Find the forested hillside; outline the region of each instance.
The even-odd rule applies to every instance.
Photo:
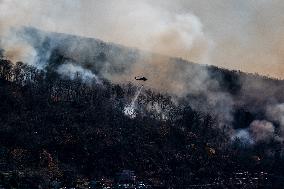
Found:
[[[13,65],[8,59],[0,61],[1,93],[0,99],[1,123],[0,135],[1,149],[1,183],[7,187],[16,186],[23,183],[28,183],[32,189],[39,184],[47,188],[52,180],[59,180],[66,185],[73,185],[79,179],[85,178],[90,179],[113,178],[116,173],[124,169],[134,170],[139,178],[153,186],[178,187],[184,187],[191,184],[203,184],[215,182],[229,186],[237,183],[221,181],[233,176],[234,172],[247,171],[258,173],[265,171],[270,174],[280,174],[283,167],[283,156],[279,155],[280,143],[273,139],[268,143],[259,144],[252,148],[244,148],[243,143],[237,140],[233,143],[225,131],[217,127],[214,117],[204,113],[193,110],[186,103],[177,105],[172,102],[170,96],[161,94],[146,90],[138,97],[138,112],[136,118],[129,118],[123,111],[124,106],[131,101],[138,86],[130,84],[122,85],[112,84],[105,80],[100,85],[94,80],[85,84],[79,72],[74,80],[64,79],[55,72],[44,72],[19,62]],[[256,185],[269,183],[272,181],[261,179]],[[268,149],[272,152],[268,155],[263,152]],[[160,111],[155,110],[155,104],[159,105]],[[166,111],[166,118],[160,115]]]
[[[97,40],[62,34],[45,32],[32,28],[24,28],[15,33],[32,46],[36,55],[32,62],[13,62],[6,57],[5,50],[1,51],[0,68],[0,186],[6,188],[56,188],[53,183],[59,183],[60,187],[69,187],[86,188],[77,183],[90,183],[96,181],[112,183],[112,187],[117,187],[116,175],[124,170],[134,171],[138,180],[154,188],[186,188],[191,187],[232,188],[236,187],[251,188],[276,188],[283,184],[284,156],[283,140],[284,132],[284,99],[283,95],[284,81],[267,77],[192,63],[178,58],[172,58]],[[138,74],[148,78],[146,82],[133,80]]]

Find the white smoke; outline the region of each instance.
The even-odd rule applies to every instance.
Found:
[[[15,27],[20,25],[33,26],[46,30],[100,38],[104,40],[156,51],[161,53],[165,53],[171,56],[181,56],[193,61],[205,63],[209,62],[219,66],[266,74],[270,74],[274,76],[283,77],[283,35],[284,31],[282,25],[284,18],[282,12],[284,5],[283,1],[279,0],[268,1],[262,0],[257,1],[237,0],[218,0],[214,1],[206,0],[201,1],[191,0],[158,0],[154,1],[146,0],[102,0],[47,0],[43,1],[33,0],[20,1],[16,0],[0,0],[0,36],[11,26]]]
[[[130,1],[128,0],[114,1],[107,0],[103,2],[97,1],[80,1],[76,0],[68,1],[67,0],[59,1],[50,0],[44,1],[29,0],[25,1],[7,0],[0,0],[0,33],[7,33],[10,27],[16,27],[24,25],[37,27],[44,30],[68,33],[85,36],[89,36],[138,48],[150,51],[173,56],[182,57],[193,61],[207,63],[208,57],[207,58],[209,41],[203,31],[203,27],[198,17],[189,12],[185,13],[175,13],[147,1]]]
[[[0,36],[0,48],[3,47],[5,48],[4,55],[5,57],[15,63],[16,62],[20,61],[29,64],[35,64],[35,63],[37,59],[37,52],[25,39],[12,29],[8,32],[6,32],[1,35]]]
[[[283,20],[282,8],[284,4],[279,1],[237,1],[229,0],[207,1],[179,0],[175,1],[163,0],[152,1],[148,0],[123,0],[119,1],[109,0],[102,1],[96,0],[63,0],[59,1],[51,0],[42,1],[32,0],[19,1],[15,0],[0,0],[0,31],[1,39],[0,46],[6,49],[6,56],[14,61],[20,60],[32,64],[37,61],[38,56],[33,47],[22,41],[18,36],[13,39],[9,33],[11,27],[17,27],[22,25],[33,26],[46,30],[99,38],[105,40],[164,54],[181,57],[200,63],[211,63],[211,57],[216,65],[225,67],[232,62],[237,65],[241,64],[246,71],[249,66],[259,70],[264,69],[256,63],[251,66],[250,62],[272,62],[277,66],[283,59],[283,42],[282,38],[283,30],[280,26]],[[220,116],[225,125],[232,121],[231,113],[233,101],[230,95],[219,91],[217,82],[212,80],[206,71],[176,67],[154,58],[150,57],[151,66],[147,67],[147,62],[137,62],[135,66],[129,67],[130,74],[126,76],[128,81],[138,72],[145,71],[150,76],[153,86],[159,89],[168,89],[168,91],[184,95],[191,93],[198,96],[205,95],[210,107],[202,107],[201,110],[209,110]],[[75,74],[72,70],[77,69],[89,77],[91,72],[70,65],[62,67],[57,72],[64,74],[71,74],[71,79]],[[282,124],[282,116],[277,113],[278,106],[267,111]],[[201,107],[198,103],[193,101],[190,105],[197,109]],[[110,76],[115,80],[123,80],[120,74],[117,78]],[[273,20],[266,20],[275,15]]]
[[[275,129],[273,124],[270,122],[263,120],[256,120],[251,123],[249,128],[250,130],[250,132],[255,142],[262,142],[269,141],[269,140],[274,138],[275,133]]]
[[[94,80],[97,84],[102,84],[101,80],[93,73],[89,70],[85,69],[78,65],[74,65],[73,63],[64,63],[58,67],[57,72],[58,73],[63,76],[69,78],[73,80],[77,78],[79,78],[86,83],[87,83],[91,84]]]
[[[250,133],[248,129],[238,129],[240,130],[236,130],[234,134],[232,135],[231,139],[234,141],[238,139],[240,141],[244,144],[246,145],[250,145],[254,144],[254,140],[252,138]]]
[[[280,125],[280,134],[283,139],[284,135],[284,103],[279,104],[269,105],[266,110],[266,113],[269,118],[274,121],[279,123]]]
[[[157,103],[159,102],[156,102],[152,103],[148,103],[146,108],[148,112],[149,112],[155,115],[155,118],[156,116],[159,120],[163,120],[164,121],[168,120],[168,116],[167,116],[170,110],[164,109],[162,109],[161,104]]]
[[[249,127],[245,129],[241,129],[235,130],[231,138],[233,141],[237,139],[238,139],[245,144],[252,145],[256,144],[260,142],[268,142],[271,140],[275,140],[279,141],[280,137],[276,134],[275,127],[271,122],[264,120],[254,120],[250,125]]]

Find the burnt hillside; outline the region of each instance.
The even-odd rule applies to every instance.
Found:
[[[134,77],[138,75],[143,75],[147,77],[148,81],[144,83],[145,87],[150,89],[158,93],[166,93],[172,96],[182,97],[186,101],[187,105],[198,111],[204,112],[218,117],[220,124],[232,126],[235,128],[247,128],[253,120],[266,120],[272,122],[278,127],[284,124],[281,122],[282,116],[274,113],[284,114],[284,108],[282,108],[284,101],[282,93],[284,89],[284,81],[254,74],[249,74],[238,71],[232,71],[216,67],[197,64],[177,58],[172,58],[138,50],[111,43],[107,43],[97,39],[81,37],[59,33],[51,33],[28,27],[24,27],[16,32],[18,36],[26,40],[37,52],[37,59],[34,64],[38,67],[53,71],[57,70],[60,65],[72,64],[80,66],[85,69],[90,71],[99,77],[104,78],[114,83],[122,84],[132,82]]]
[[[241,186],[245,188],[278,188],[283,180],[284,153],[283,142],[283,129],[284,101],[283,97],[284,81],[238,71],[232,71],[211,66],[195,64],[178,58],[172,58],[93,39],[63,34],[46,32],[31,28],[23,28],[16,32],[18,37],[27,41],[37,53],[35,62],[12,62],[5,57],[5,51],[1,51],[0,70],[0,159],[0,184],[7,188],[38,188],[38,184],[45,188],[50,188],[53,181],[60,181],[61,186],[75,186],[78,180],[114,179],[116,174],[124,170],[134,170],[139,179],[154,187],[175,188],[185,188],[191,186],[213,186],[217,188],[232,188]],[[132,80],[138,73],[148,78],[142,89],[141,83]],[[125,112],[125,108],[132,104],[134,113]],[[245,179],[239,175],[247,175]]]
[[[24,183],[30,188],[37,188],[38,183],[46,189],[53,180],[60,180],[64,185],[73,186],[79,178],[94,179],[105,178],[113,178],[116,173],[124,169],[130,169],[135,171],[139,179],[143,180],[153,186],[182,188],[194,184],[200,184],[217,183],[217,186],[232,187],[237,184],[234,180],[230,182],[223,182],[235,173],[241,171],[247,171],[255,173],[264,171],[270,175],[282,175],[283,158],[280,154],[281,145],[277,140],[272,140],[268,143],[259,143],[253,148],[244,148],[242,142],[237,140],[233,144],[224,129],[218,129],[215,117],[194,110],[185,103],[177,105],[171,102],[170,96],[146,90],[140,95],[137,102],[139,106],[138,113],[135,118],[130,118],[124,114],[123,108],[135,94],[137,87],[131,84],[123,85],[113,84],[104,79],[102,85],[95,82],[84,83],[79,73],[74,80],[64,79],[55,72],[44,72],[19,62],[13,66],[9,60],[0,60],[0,107],[1,119],[0,138],[1,150],[0,169],[1,173],[0,182],[4,187],[22,188]],[[250,186],[272,186],[273,178],[261,180],[255,183],[241,183]],[[153,108],[148,108],[155,103],[159,105],[163,112],[168,112],[165,119],[160,113]],[[265,150],[270,150],[270,154],[265,153]]]

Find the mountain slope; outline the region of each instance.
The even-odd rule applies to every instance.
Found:
[[[282,94],[284,87],[284,81],[256,75],[243,73],[239,71],[231,71],[215,67],[196,64],[176,58],[172,58],[164,56],[141,51],[110,43],[106,43],[100,40],[80,37],[70,35],[44,32],[33,28],[24,28],[19,31],[19,35],[24,37],[36,50],[38,58],[35,64],[40,64],[52,69],[56,70],[60,64],[74,64],[79,65],[86,69],[91,71],[100,77],[105,78],[115,83],[126,83],[130,82],[140,84],[134,81],[134,76],[141,75],[148,77],[148,81],[144,83],[144,86],[158,92],[168,93],[174,96],[186,98],[187,103],[195,109],[209,113],[207,110],[216,115],[218,115],[224,124],[231,125],[234,120],[235,115],[240,111],[251,112],[256,119],[267,119],[270,121],[280,121],[279,116],[271,115],[271,109],[275,109],[284,102],[284,98]],[[238,127],[246,127],[250,124],[249,122]]]
[[[143,52],[93,39],[54,33],[50,33],[30,28],[25,28],[17,34],[27,41],[37,51],[37,60],[29,65],[4,59],[0,60],[0,120],[2,124],[0,128],[0,184],[16,188],[26,182],[29,187],[41,184],[43,188],[48,188],[52,181],[59,180],[63,186],[74,186],[76,181],[82,179],[95,180],[105,178],[114,179],[116,173],[124,169],[134,170],[139,179],[157,187],[170,187],[183,188],[198,184],[212,184],[217,187],[233,188],[238,186],[240,179],[238,175],[246,173],[247,178],[243,179],[241,185],[246,188],[269,187],[274,188],[281,185],[283,174],[283,141],[282,124],[283,81],[235,71],[231,71],[215,67],[195,64],[179,59]],[[132,80],[138,73],[149,78],[140,94],[136,95],[142,84]],[[135,117],[125,113],[125,109],[138,95],[134,105]],[[258,183],[252,178],[259,178]]]

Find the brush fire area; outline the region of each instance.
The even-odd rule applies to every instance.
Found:
[[[253,189],[279,189],[284,187],[284,103],[283,47],[282,8],[284,4],[279,1],[257,1],[250,2],[230,0],[208,1],[179,0],[151,1],[146,0],[98,1],[66,0],[58,1],[50,0],[43,2],[33,0],[19,1],[0,0],[0,189],[181,189],[185,188],[232,189],[238,188]]]

